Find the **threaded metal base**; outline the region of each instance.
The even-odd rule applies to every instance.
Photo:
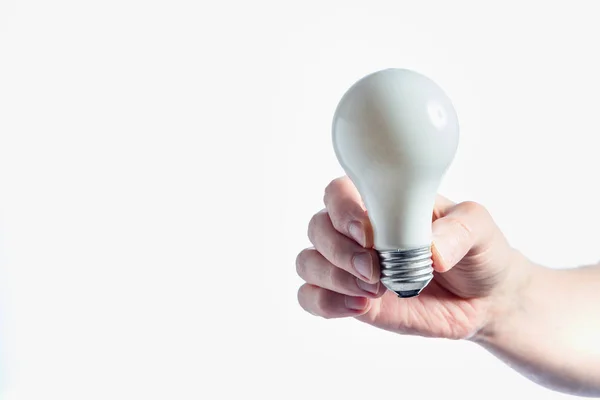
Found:
[[[428,246],[420,248],[378,251],[381,267],[381,282],[390,290],[394,292],[401,298],[407,298],[417,296],[428,284],[433,278],[432,258],[431,248]]]

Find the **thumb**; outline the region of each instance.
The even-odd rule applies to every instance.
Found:
[[[437,219],[433,222],[432,229],[433,242],[432,247],[433,268],[438,272],[447,272],[459,262],[470,252],[486,247],[492,240],[495,224],[486,209],[478,203],[469,201],[458,204],[447,211],[443,217]]]

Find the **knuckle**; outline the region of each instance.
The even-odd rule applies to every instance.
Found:
[[[487,208],[479,203],[474,201],[466,201],[461,203],[461,207],[466,211],[464,212],[480,215],[487,215],[488,213]]]
[[[314,249],[307,248],[299,252],[296,258],[295,264],[296,266],[296,271],[299,277],[306,279],[307,275],[307,267],[315,251]]]
[[[308,306],[309,303],[308,298],[310,295],[310,287],[308,284],[304,284],[298,289],[297,296],[297,300],[300,306],[306,311],[314,315],[316,315],[314,313]]]
[[[469,220],[485,221],[486,222],[491,220],[491,216],[487,208],[479,203],[474,201],[466,201],[459,204],[465,214],[470,216]],[[463,221],[458,219],[454,219],[454,222],[459,225],[470,235],[472,231],[471,227],[467,226]]]
[[[462,220],[459,218],[451,217],[447,219],[447,222],[450,223],[453,228],[455,232],[459,233],[459,237],[464,238],[468,238],[472,233],[472,231],[470,227]]]
[[[311,241],[316,236],[317,232],[323,228],[324,224],[328,217],[327,213],[323,210],[322,210],[312,216],[309,222],[307,232],[308,236]]]
[[[331,312],[328,302],[327,291],[309,284],[304,284],[299,289],[297,295],[298,302],[305,311],[313,315],[322,317],[326,319],[332,318],[334,316]]]
[[[338,178],[333,179],[326,187],[324,191],[323,201],[326,205],[332,197],[338,194],[340,190],[343,186],[343,180],[346,178],[342,177],[338,177]]]
[[[305,249],[298,253],[298,254],[295,261],[296,271],[297,275],[301,277],[302,279],[304,276],[305,265],[306,255],[306,249]]]

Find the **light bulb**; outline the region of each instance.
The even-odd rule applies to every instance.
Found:
[[[405,298],[417,296],[429,283],[433,277],[431,245],[433,208],[439,186],[457,151],[459,139],[458,117],[450,99],[438,85],[426,76],[411,70],[393,68],[375,72],[364,77],[352,85],[342,97],[335,111],[332,126],[332,137],[335,154],[340,164],[361,195],[373,229],[374,243],[381,265],[381,282],[400,297]]]

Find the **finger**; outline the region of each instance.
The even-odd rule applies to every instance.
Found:
[[[434,221],[432,226],[433,238],[432,248],[434,269],[439,272],[447,272],[471,251],[476,251],[489,244],[493,237],[495,230],[495,223],[485,208],[477,203],[473,202],[463,202],[450,209],[444,216]]]
[[[309,222],[308,235],[310,241],[318,252],[322,254],[324,258],[334,265],[369,283],[376,283],[380,277],[380,270],[376,266],[377,256],[374,250],[361,247],[354,241],[340,233],[333,227],[332,222],[327,212],[323,210],[313,216]]]
[[[308,249],[301,251],[298,255],[296,261],[296,269],[299,276],[308,283],[317,286],[339,293],[352,296],[360,296],[372,298],[379,297],[385,293],[385,287],[378,282],[374,283],[368,283],[337,267],[324,258],[316,249]]]
[[[328,212],[331,218],[332,224],[337,231],[354,240],[363,247],[369,248],[373,246],[373,239],[372,228],[365,208],[359,193],[352,181],[346,176],[334,179],[326,188],[323,201]]]
[[[348,296],[318,287],[307,283],[300,287],[298,294],[298,301],[302,308],[313,315],[320,316],[326,319],[358,316],[368,312],[370,305],[369,299],[362,297]]]

